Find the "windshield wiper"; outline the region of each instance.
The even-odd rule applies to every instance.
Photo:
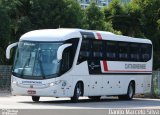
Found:
[[[21,72],[21,77],[23,77],[24,71],[26,66],[30,59],[31,58],[28,58],[23,67],[23,70]]]
[[[43,68],[41,60],[38,58],[39,63],[41,72],[43,79],[45,79],[44,69]]]

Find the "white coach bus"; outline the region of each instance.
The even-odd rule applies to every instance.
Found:
[[[101,96],[117,96],[121,99],[131,100],[134,94],[142,94],[150,92],[151,88],[152,66],[152,59],[153,55],[152,50],[152,44],[150,40],[146,39],[133,38],[102,31],[96,31],[77,29],[48,29],[44,30],[37,30],[29,32],[21,36],[19,42],[11,44],[7,48],[6,52],[6,56],[9,60],[10,56],[10,49],[17,45],[17,49],[14,62],[11,79],[11,89],[13,95],[17,95],[32,96],[32,101],[39,101],[40,97],[46,96],[61,97],[70,97],[72,101],[77,102],[80,96],[86,96],[92,99],[100,99]]]

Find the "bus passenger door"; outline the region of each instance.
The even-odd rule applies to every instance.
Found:
[[[79,40],[79,38],[73,38],[68,40],[67,39],[66,43],[70,43],[73,45],[68,47],[63,51],[62,59],[60,63],[61,63],[60,68],[60,75],[62,75],[68,72],[69,72],[69,69],[70,71],[73,65],[76,52]],[[67,82],[67,84],[63,89],[64,96],[67,96],[71,94],[69,94],[70,92],[70,84],[72,84],[73,78],[69,75],[64,75],[66,76],[62,78],[60,77],[56,78],[59,79],[63,80]]]

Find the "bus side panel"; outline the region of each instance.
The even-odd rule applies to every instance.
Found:
[[[72,87],[73,91],[69,92],[71,93],[70,96],[73,96],[74,89],[76,84],[78,81],[82,81],[84,86],[84,95],[87,96],[89,95],[90,89],[90,83],[92,80],[89,75],[88,69],[88,65],[87,61],[85,61],[77,65],[69,72],[70,76],[71,78],[72,76],[72,84],[73,82]]]
[[[151,87],[152,75],[145,75],[147,76],[143,76],[145,77],[144,80],[144,93],[150,93],[151,91]]]
[[[127,82],[126,80],[124,84],[124,82],[123,78],[124,79],[128,76],[121,76],[117,75],[119,76],[115,75],[106,75],[104,76],[103,77],[103,85],[104,89],[103,90],[103,95],[118,95],[126,93],[127,83]]]

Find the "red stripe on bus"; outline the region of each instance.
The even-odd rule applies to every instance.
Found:
[[[96,33],[99,40],[102,40],[102,37],[100,33]]]
[[[104,71],[108,71],[108,66],[107,61],[103,61],[102,60],[103,64]],[[99,40],[102,40],[102,37],[100,33],[96,33],[97,36]]]
[[[104,71],[108,71],[108,66],[107,61],[103,61],[103,63]]]
[[[151,71],[147,71],[135,70],[110,70],[107,72],[153,72]]]

